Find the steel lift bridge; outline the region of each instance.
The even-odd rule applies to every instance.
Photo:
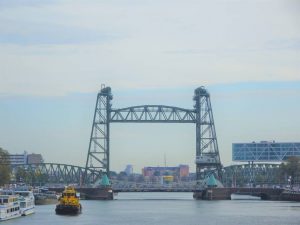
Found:
[[[113,98],[110,87],[105,87],[103,85],[97,97],[89,145],[85,169],[88,171],[98,171],[100,176],[105,172],[109,177],[110,167],[110,123],[191,123],[196,125],[196,170],[197,180],[203,179],[203,172],[214,172],[217,177],[221,178],[222,168],[219,153],[212,109],[210,99],[210,95],[204,87],[200,87],[195,90],[193,99],[195,103],[193,109],[186,109],[177,107],[161,105],[143,105],[117,109],[113,108],[111,102]],[[83,178],[86,183],[87,172]]]

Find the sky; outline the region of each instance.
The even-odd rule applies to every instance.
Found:
[[[33,152],[42,154],[46,162],[55,162],[84,166],[86,157],[96,97],[102,83],[111,87],[114,98],[112,102],[114,108],[148,104],[161,104],[193,109],[193,94],[195,87],[204,86],[210,92],[222,164],[231,165],[231,144],[235,142],[248,142],[266,140],[274,140],[278,142],[300,141],[300,2],[296,0],[243,0],[188,1],[168,0],[130,0],[109,1],[77,0],[43,0],[0,0],[0,146],[12,153]],[[140,172],[143,166],[164,166],[164,154],[169,167],[187,163],[194,171],[195,145],[195,125],[169,124],[111,124],[111,170],[122,171],[127,164],[132,164],[135,172]]]

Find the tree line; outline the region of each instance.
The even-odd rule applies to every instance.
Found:
[[[9,159],[9,155],[8,151],[3,149],[0,146],[0,186],[2,186],[6,184],[10,183],[11,175],[11,169]]]

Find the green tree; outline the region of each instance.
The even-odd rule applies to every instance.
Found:
[[[18,167],[16,170],[15,176],[16,178],[16,182],[26,182],[27,178],[27,173],[25,169],[23,168],[25,167]]]
[[[299,179],[300,173],[300,157],[292,156],[287,159],[286,162],[282,163],[280,166],[281,173],[285,176],[283,177],[291,177],[290,183],[292,186],[295,182],[295,180]]]
[[[43,185],[48,182],[49,178],[47,174],[43,173],[39,172],[41,171],[36,171],[35,175],[36,177],[36,183],[39,185]]]
[[[8,151],[4,150],[5,149],[0,148],[0,186],[5,185],[3,184],[8,184],[10,182],[11,168],[10,169],[9,155]]]

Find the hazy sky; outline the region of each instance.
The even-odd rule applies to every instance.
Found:
[[[192,96],[195,88],[205,85],[210,92],[222,162],[226,165],[231,164],[231,146],[233,142],[269,140],[282,141],[300,141],[300,1],[286,0],[201,1],[151,0],[137,1],[118,0],[105,1],[13,0],[0,0],[0,146],[14,153],[29,152],[42,153],[46,162],[56,162],[79,165],[85,165],[96,95],[102,83],[111,86],[114,97],[113,104],[114,108],[143,104],[162,104],[193,108]],[[127,164],[133,164],[135,172],[140,172],[141,167],[163,165],[165,153],[168,165],[188,164],[194,169],[195,145],[195,126],[174,124],[112,124],[111,143],[112,170],[122,171]],[[62,152],[69,156],[61,158]]]

